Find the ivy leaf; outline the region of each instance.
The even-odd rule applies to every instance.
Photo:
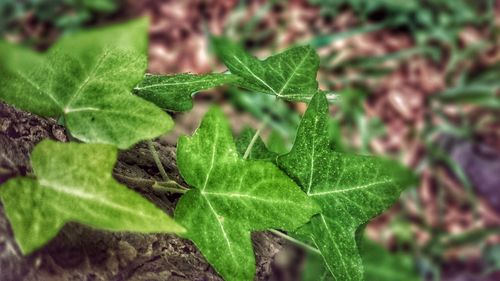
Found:
[[[270,160],[274,161],[277,156],[277,154],[273,152],[268,149],[263,141],[259,135],[255,140],[251,150],[248,156],[248,159],[263,160]],[[240,134],[236,141],[236,145],[239,155],[243,157],[247,149],[255,135],[256,132],[257,131],[249,127],[245,127],[240,133]]]
[[[295,179],[306,193],[322,207],[322,212],[312,218],[310,223],[303,228],[300,233],[308,233],[310,238],[321,253],[329,270],[332,274],[335,280],[363,280],[363,270],[362,261],[357,249],[355,231],[362,225],[392,205],[398,198],[401,191],[407,186],[414,182],[414,177],[409,171],[395,163],[387,160],[366,156],[338,153],[329,149],[329,140],[326,134],[328,126],[328,105],[324,93],[318,93],[312,99],[299,127],[295,143],[290,153],[278,157],[277,163],[286,173]]]
[[[183,228],[172,220],[169,216],[138,194],[112,179],[111,172],[116,161],[117,149],[111,145],[97,144],[59,143],[46,140],[36,146],[31,156],[32,165],[36,178],[15,178],[8,181],[0,187],[0,196],[17,241],[23,253],[28,254],[41,247],[55,236],[65,223],[72,221],[88,225],[97,228],[114,231],[129,231],[146,233],[169,232],[184,232]]]
[[[250,235],[252,231],[261,231],[272,228],[287,230],[293,230],[307,222],[312,215],[318,212],[318,207],[300,189],[294,182],[270,162],[251,160],[246,161],[239,156],[228,124],[220,110],[212,108],[206,115],[196,133],[191,138],[183,137],[179,139],[177,150],[177,159],[180,172],[187,183],[194,188],[181,197],[175,211],[175,219],[189,230],[184,236],[194,242],[206,258],[222,276],[227,281],[252,281],[255,274],[255,259]]]
[[[193,102],[192,97],[196,92],[216,87],[236,81],[238,77],[226,74],[213,73],[211,74],[186,74],[164,75],[146,75],[142,81],[134,88],[134,93],[139,96],[149,101],[166,110],[175,111],[189,111],[193,106]]]
[[[63,38],[58,42],[45,54],[38,54],[20,47],[0,42],[0,99],[19,108],[39,115],[53,117],[62,117],[71,134],[84,142],[112,144],[124,149],[141,140],[154,138],[168,131],[173,125],[171,118],[159,108],[131,93],[131,89],[142,79],[147,63],[146,55],[148,22],[142,19],[125,24],[72,35]]]
[[[317,91],[318,85],[316,79],[316,75],[319,68],[319,58],[314,49],[309,46],[301,46],[292,48],[261,61],[245,52],[242,47],[226,38],[213,38],[213,43],[215,51],[219,57],[232,73],[242,78],[238,83],[245,88],[264,93],[275,95],[280,98],[292,101],[305,101],[310,100],[313,94]]]

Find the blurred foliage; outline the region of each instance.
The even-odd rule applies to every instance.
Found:
[[[386,66],[388,62],[398,62],[416,55],[427,56],[435,62],[446,60],[445,72],[447,79],[465,73],[454,73],[462,71],[458,66],[465,61],[470,60],[492,45],[493,40],[482,40],[468,46],[462,46],[460,40],[460,33],[467,27],[483,28],[487,37],[494,37],[498,35],[498,28],[494,26],[494,0],[475,1],[471,0],[356,0],[309,0],[310,3],[319,6],[323,16],[333,18],[348,9],[352,10],[360,22],[346,31],[332,34],[316,34],[310,43],[317,48],[360,34],[368,33],[384,29],[407,33],[411,35],[415,43],[414,47],[377,56],[358,56],[344,60],[336,61],[338,53],[334,52],[322,59],[322,67],[329,72],[335,73],[338,77],[336,84],[351,85],[358,83],[364,84],[368,78],[381,78],[392,72],[395,68]],[[348,77],[343,74],[347,69],[354,70],[359,74],[354,77]],[[329,86],[335,86],[332,81],[322,81]]]
[[[366,281],[418,281],[422,280],[416,268],[416,262],[411,255],[400,252],[392,252],[387,250],[382,246],[373,241],[363,238],[360,249],[363,259]],[[335,280],[329,273],[325,266],[323,259],[318,254],[310,253],[307,259],[307,265],[303,274],[303,281],[333,281]]]
[[[332,32],[329,25],[320,30],[311,25],[308,42],[317,49],[332,47],[334,43],[359,35],[385,30],[407,34],[414,40],[409,47],[376,56],[356,54],[340,60],[338,50],[334,48],[329,52],[322,52],[321,65],[323,84],[330,89],[341,89],[336,94],[341,97],[333,107],[329,131],[332,148],[339,151],[353,151],[366,154],[371,152],[370,142],[387,134],[384,123],[378,116],[369,116],[365,108],[367,99],[374,91],[370,79],[385,78],[400,66],[395,62],[408,61],[416,57],[430,58],[445,74],[446,89],[426,95],[425,112],[422,128],[415,128],[414,136],[425,151],[415,166],[418,172],[428,168],[434,180],[438,207],[436,215],[441,223],[449,205],[444,198],[447,191],[437,168],[445,166],[469,195],[462,206],[469,206],[468,212],[476,214],[478,201],[462,168],[455,163],[439,141],[443,134],[462,139],[473,139],[475,132],[482,130],[483,123],[473,121],[467,108],[473,106],[480,111],[493,110],[487,118],[498,119],[500,106],[500,64],[481,66],[477,57],[498,43],[499,28],[494,25],[493,0],[306,0],[319,9],[327,24],[350,9],[356,20],[354,25],[341,32]],[[414,264],[426,276],[433,275],[437,281],[446,259],[445,253],[452,248],[471,245],[482,250],[487,267],[485,272],[500,270],[500,246],[490,247],[484,242],[489,236],[500,233],[498,229],[467,230],[459,235],[450,235],[444,228],[427,225],[425,217],[426,202],[421,202],[417,190],[403,194],[402,209],[392,217],[388,227],[398,249],[413,256],[388,251],[375,244],[364,247],[369,250],[365,256],[367,280],[417,280]],[[20,32],[20,23],[30,16],[63,32],[71,32],[93,22],[97,15],[113,13],[117,8],[119,0],[0,0],[0,34]],[[225,34],[246,44],[250,49],[273,51],[283,47],[277,39],[288,33],[286,22],[280,22],[279,27],[268,28],[265,21],[294,5],[291,1],[274,0],[261,2],[249,17],[248,12],[252,1],[240,0],[226,21]],[[236,88],[230,88],[227,97],[229,101],[261,121],[267,122],[269,128],[265,144],[273,152],[284,153],[291,147],[300,118],[296,105],[275,100],[273,96],[256,94]],[[480,34],[478,41],[472,44],[462,44],[459,34],[469,27],[477,28]],[[432,237],[423,245],[418,245],[415,236],[416,231]],[[416,215],[405,210],[405,200],[414,203],[420,213]],[[322,259],[312,261],[318,264],[318,271],[312,273],[310,280],[329,280],[318,278],[317,273],[322,266]],[[451,105],[454,111],[452,117],[446,111]],[[356,76],[348,76],[348,72],[355,72]]]
[[[281,100],[277,100],[275,96],[258,94],[232,87],[229,91],[229,101],[231,102],[237,107],[249,113],[257,119],[268,123],[273,132],[272,142],[268,144],[271,150],[275,152],[284,151],[290,148],[295,137],[296,130],[300,122],[300,115],[288,105],[289,104]]]
[[[409,281],[417,281],[422,280],[417,272],[414,259],[411,255],[400,252],[390,252],[383,247],[370,240],[365,240],[362,246],[362,250],[365,269],[365,279],[368,281],[398,281],[402,280]]]
[[[378,117],[368,117],[363,107],[369,92],[359,89],[347,88],[338,93],[341,97],[338,109],[332,120],[330,128],[331,140],[332,147],[337,150],[347,150],[356,151],[360,153],[366,154],[370,153],[369,143],[375,138],[385,135],[385,130],[383,122]],[[358,133],[361,142],[357,144],[351,141],[344,143],[342,139],[353,140]],[[345,132],[340,132],[342,127]]]
[[[414,37],[418,44],[424,44],[433,39],[446,42],[451,42],[457,39],[458,33],[464,25],[471,24],[482,24],[488,22],[493,18],[492,9],[494,2],[490,0],[481,1],[469,0],[374,0],[367,1],[363,0],[308,0],[312,4],[319,5],[323,15],[334,17],[341,11],[345,10],[346,7],[352,9],[359,18],[364,21],[374,20],[385,22],[384,26],[388,28],[402,29],[410,32]]]
[[[462,104],[473,104],[489,108],[500,109],[500,80],[497,78],[500,77],[500,64],[497,64],[485,69],[464,74],[458,82],[456,86],[447,89],[436,96],[437,99],[447,104],[451,103]]]
[[[486,248],[483,253],[485,257],[488,269],[489,272],[500,271],[500,245],[494,245],[496,246]]]
[[[52,26],[64,32],[71,32],[77,30],[94,19],[95,15],[100,14],[107,14],[116,11],[118,7],[118,0],[2,0],[0,3],[0,36],[19,32],[22,27],[22,22],[27,20],[29,17],[33,17],[35,21]]]

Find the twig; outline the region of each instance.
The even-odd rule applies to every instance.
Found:
[[[120,174],[114,174],[115,178],[124,183],[128,186],[147,190],[152,189],[157,192],[167,192],[184,193],[188,191],[189,189],[181,185],[175,181],[171,180],[164,182],[159,182],[154,180],[148,179],[139,178],[131,177]]]
[[[160,183],[156,183],[152,186],[155,191],[173,193],[178,193],[182,194],[186,193],[189,189],[183,187],[176,182],[174,181],[170,181],[162,184]]]
[[[271,229],[273,230],[268,230],[272,233],[280,237],[285,239],[290,242],[299,246],[307,250],[317,254],[321,255],[321,252],[317,249],[292,237],[280,231]]]
[[[267,122],[263,122],[254,135],[251,140],[245,151],[244,156],[243,154],[243,159],[247,159],[249,156],[252,150],[254,145],[258,138],[261,132],[265,126]]]
[[[155,180],[140,178],[131,177],[120,174],[114,173],[114,177],[128,186],[135,187],[143,189],[150,189],[156,182]]]

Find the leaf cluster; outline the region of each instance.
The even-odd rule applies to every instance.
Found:
[[[186,230],[164,212],[138,194],[119,184],[113,179],[111,173],[116,161],[118,148],[125,149],[142,140],[147,140],[158,136],[169,130],[173,124],[170,116],[154,105],[132,94],[132,87],[142,79],[146,66],[147,29],[148,19],[140,19],[122,25],[107,27],[63,37],[47,53],[41,54],[4,42],[0,42],[0,99],[21,109],[46,117],[54,117],[64,124],[72,137],[86,143],[55,143],[51,141],[44,141],[37,145],[31,156],[31,162],[35,176],[13,178],[0,187],[0,196],[22,252],[28,254],[41,247],[56,235],[66,222],[72,221],[107,230],[143,232],[169,232],[180,233]]]
[[[288,233],[317,253],[316,259],[325,269],[323,277],[338,280],[364,280],[363,263],[359,253],[356,235],[361,227],[396,201],[401,191],[414,181],[412,174],[398,164],[387,160],[343,153],[332,149],[327,131],[329,120],[327,93],[318,89],[316,78],[320,60],[311,46],[297,46],[261,61],[247,53],[238,45],[225,38],[213,38],[214,49],[229,72],[205,74],[145,75],[147,21],[139,20],[130,23],[69,36],[62,39],[45,54],[39,54],[1,42],[0,99],[23,109],[42,116],[59,118],[73,137],[85,143],[56,143],[45,140],[34,149],[31,159],[35,177],[14,178],[0,188],[0,196],[23,253],[30,253],[42,246],[53,237],[66,222],[74,221],[107,230],[146,232],[173,232],[193,241],[205,257],[225,280],[253,280],[255,275],[255,260],[250,232],[270,230],[284,236]],[[178,185],[168,190],[184,193],[177,204],[174,215],[175,221],[145,199],[114,181],[111,174],[118,148],[127,148],[139,141],[152,139],[168,131],[173,125],[171,118],[162,110],[183,111],[193,108],[192,96],[199,91],[229,84],[290,101],[309,101],[309,106],[301,121],[291,150],[272,142],[265,144],[259,136],[260,130],[245,129],[235,142],[225,115],[217,107],[210,110],[193,136],[179,138],[177,148],[177,166],[189,189]]]

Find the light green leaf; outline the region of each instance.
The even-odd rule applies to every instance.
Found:
[[[255,141],[248,156],[248,159],[263,160],[270,160],[274,161],[278,154],[270,151],[262,140],[258,135]],[[249,146],[257,131],[249,127],[245,127],[240,134],[236,140],[236,144],[238,152],[240,156],[244,156],[245,152]]]
[[[362,262],[356,244],[355,231],[362,225],[389,207],[398,199],[400,192],[414,181],[413,175],[407,170],[396,163],[386,160],[372,157],[338,153],[329,149],[329,140],[327,135],[328,121],[328,104],[324,94],[318,93],[312,99],[299,127],[295,143],[290,153],[279,157],[277,163],[286,173],[295,179],[306,193],[320,205],[322,212],[312,218],[310,223],[301,231],[308,232],[313,243],[321,252],[328,268],[335,280],[363,280],[363,271]]]
[[[318,86],[316,79],[316,75],[319,68],[319,58],[314,49],[309,46],[301,46],[292,48],[261,61],[245,52],[239,45],[225,38],[213,38],[214,49],[218,56],[234,75],[235,74],[243,79],[238,81],[239,85],[252,90],[277,96],[284,99],[294,101],[305,101],[310,100],[313,95],[317,90]]]
[[[112,144],[122,148],[127,148],[141,140],[154,138],[168,131],[173,125],[171,118],[154,105],[135,96],[130,91],[142,79],[147,63],[146,55],[147,39],[147,21],[142,19],[125,24],[72,35],[65,37],[58,42],[44,55],[35,53],[6,43],[0,43],[0,99],[19,108],[42,116],[63,117],[66,126],[74,137],[86,142]]]
[[[77,222],[101,229],[115,231],[129,231],[146,233],[169,232],[184,232],[183,228],[172,220],[169,216],[138,194],[113,180],[111,173],[116,161],[117,151],[113,146],[101,144],[93,144],[59,143],[45,140],[36,146],[31,156],[32,166],[37,178],[13,178],[0,187],[0,196],[17,241],[23,253],[28,254],[41,247],[55,236],[65,223],[72,221]]]
[[[189,111],[193,106],[192,95],[199,91],[209,89],[236,81],[238,77],[228,74],[211,73],[213,74],[186,74],[164,75],[146,75],[142,81],[134,88],[134,93],[139,96],[149,101],[166,110],[175,111]]]
[[[194,242],[206,258],[222,276],[227,281],[252,281],[255,274],[255,259],[250,235],[252,231],[261,231],[272,228],[287,230],[293,230],[308,221],[310,217],[318,211],[317,207],[300,189],[294,182],[270,162],[251,160],[244,160],[239,156],[228,124],[220,110],[212,109],[206,115],[200,127],[193,136],[180,138],[177,149],[177,159],[180,172],[187,183],[194,188],[181,197],[175,211],[175,219],[189,230],[184,236]]]

